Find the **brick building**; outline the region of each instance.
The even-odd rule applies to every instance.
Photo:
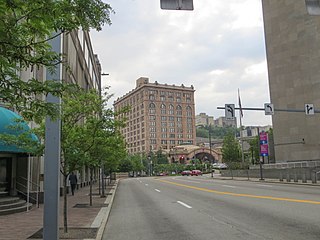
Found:
[[[130,106],[130,111],[126,113],[127,123],[126,127],[122,129],[122,133],[126,141],[129,154],[154,152],[160,150],[169,150],[175,146],[183,143],[196,144],[195,116],[194,91],[194,86],[188,87],[183,85],[179,86],[155,83],[150,83],[148,78],[140,77],[136,82],[136,88],[115,101],[114,104],[115,112],[126,106]]]

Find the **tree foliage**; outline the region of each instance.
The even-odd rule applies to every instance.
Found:
[[[225,136],[223,142],[222,153],[223,161],[228,163],[231,162],[240,162],[241,160],[240,154],[241,155],[240,145],[236,138],[235,139],[234,134],[230,134],[229,132],[229,134]]]
[[[210,130],[211,138],[216,139],[223,139],[227,134],[232,133],[234,134],[239,131],[236,128],[228,126],[224,127],[210,126],[201,126],[196,128],[196,136],[198,137],[209,138],[209,128]]]
[[[20,72],[27,71],[32,71],[45,67],[50,71],[54,71],[55,65],[61,62],[61,54],[54,52],[51,48],[49,41],[54,38],[62,34],[66,34],[79,28],[86,30],[93,28],[100,31],[104,24],[111,24],[110,15],[113,11],[110,5],[100,0],[21,0],[10,0],[6,1],[0,1],[0,100],[6,104],[18,110],[26,120],[34,119],[35,114],[50,115],[54,116],[57,112],[55,105],[45,102],[41,96],[50,93],[54,95],[60,95],[64,89],[63,85],[54,81],[39,82],[33,75],[28,79],[20,79]]]

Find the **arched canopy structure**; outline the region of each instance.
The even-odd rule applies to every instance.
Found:
[[[15,153],[27,153],[31,151],[26,148],[22,146],[29,142],[31,147],[33,142],[35,145],[39,143],[39,141],[36,135],[30,132],[30,128],[20,115],[6,108],[0,107],[0,134],[11,137],[17,137],[24,135],[24,143],[19,144],[18,142],[13,143],[9,143],[3,140],[4,139],[0,136],[0,152]]]

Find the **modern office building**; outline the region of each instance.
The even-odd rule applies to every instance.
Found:
[[[26,193],[27,189],[33,194],[39,191],[43,192],[44,161],[43,157],[35,157],[13,146],[0,144],[0,191],[8,192],[9,195],[16,195],[18,192],[22,194]],[[89,33],[81,30],[77,30],[67,34],[63,34],[61,44],[63,55],[66,61],[63,65],[61,76],[63,81],[71,83],[76,83],[85,89],[90,89],[95,88],[99,90],[101,78],[101,67],[98,58],[93,52]],[[0,133],[6,133],[6,127],[2,125],[15,125],[15,116],[19,117],[18,113],[14,112],[14,109],[0,108],[0,112],[1,124]],[[26,80],[34,78],[40,81],[46,81],[46,70],[43,66],[33,70],[29,69],[19,72],[20,78]],[[85,167],[80,172],[79,184],[85,183],[89,182],[89,169]],[[30,122],[29,127],[33,128],[34,124]],[[30,185],[27,185],[28,181]]]
[[[131,110],[126,114],[127,122],[126,127],[122,129],[122,133],[126,141],[129,154],[154,152],[160,150],[169,150],[175,146],[185,143],[192,144],[196,143],[194,91],[194,86],[188,87],[183,85],[179,86],[155,83],[150,83],[148,78],[144,77],[140,77],[136,82],[136,88],[118,99],[114,103],[115,112],[126,106],[130,106]]]
[[[305,4],[305,0],[262,0],[268,70],[269,79],[270,97],[276,111],[272,118],[276,162],[320,160],[320,114],[316,110],[314,114],[306,109],[306,105],[313,104],[314,109],[319,111],[320,107],[320,73],[319,69],[320,57],[320,16],[314,16],[308,15]]]

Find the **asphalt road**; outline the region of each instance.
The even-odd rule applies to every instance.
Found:
[[[174,240],[207,240],[258,240],[262,239],[285,240],[320,240],[320,188],[312,186],[302,186],[291,184],[274,184],[255,182],[224,180],[213,180],[209,178],[200,177],[170,177],[148,178],[134,178],[123,180],[119,184],[110,215],[103,237],[104,240],[161,240],[165,239]]]

